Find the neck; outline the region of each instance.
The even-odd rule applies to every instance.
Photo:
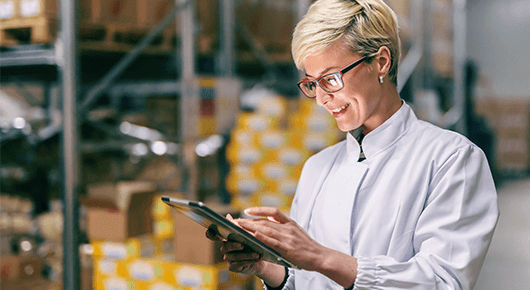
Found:
[[[367,134],[382,124],[387,120],[401,108],[402,102],[396,87],[394,84],[387,82],[382,85],[382,94],[380,102],[377,109],[378,113],[374,117],[374,119],[364,123],[361,127],[365,135]]]

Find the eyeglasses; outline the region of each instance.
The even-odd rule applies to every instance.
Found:
[[[329,93],[333,93],[341,90],[345,86],[342,80],[342,76],[346,73],[360,64],[370,56],[364,56],[341,70],[340,71],[324,75],[315,81],[312,81],[306,78],[297,83],[298,86],[305,96],[309,98],[316,98],[316,85],[318,84],[325,92]]]

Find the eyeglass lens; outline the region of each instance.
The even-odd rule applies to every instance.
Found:
[[[343,88],[339,73],[334,73],[332,74],[326,75],[321,78],[317,81],[320,86],[324,90],[329,93],[335,92]],[[316,82],[312,81],[306,81],[299,84],[305,94],[309,97],[316,97]]]

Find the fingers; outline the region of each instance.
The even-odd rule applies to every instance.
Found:
[[[248,261],[232,262],[228,262],[228,267],[229,271],[242,273],[253,274],[251,269],[261,260],[255,260],[253,261]]]
[[[259,261],[260,257],[259,253],[247,251],[236,251],[224,255],[224,260],[230,263],[245,262],[255,262]]]
[[[228,253],[236,251],[241,251],[245,249],[244,245],[240,243],[228,241],[224,243],[223,244],[221,247],[221,252],[225,254]]]
[[[211,240],[216,241],[224,241],[224,240],[218,233],[211,229],[208,229],[206,232],[206,237]]]
[[[227,214],[226,217],[228,220],[235,224],[239,226],[239,223],[238,223],[240,219],[235,219],[229,214]]]
[[[244,272],[252,268],[257,263],[261,261],[261,256],[257,253],[248,249],[241,244],[236,242],[225,242],[221,248],[221,251],[224,255],[224,259],[228,264],[230,271],[237,272]]]
[[[278,209],[273,207],[254,207],[252,208],[248,208],[244,210],[245,214],[249,215],[250,216],[262,216],[266,217],[270,220],[275,221],[281,223],[286,223],[290,221],[291,219],[284,213]]]

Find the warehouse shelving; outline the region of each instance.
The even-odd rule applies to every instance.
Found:
[[[62,86],[63,114],[63,125],[61,129],[63,134],[64,174],[63,192],[64,202],[64,240],[71,243],[64,243],[64,289],[78,289],[79,273],[79,259],[78,250],[79,238],[77,234],[79,213],[77,208],[78,192],[77,174],[79,162],[78,150],[84,148],[95,150],[112,147],[121,147],[128,141],[117,141],[107,145],[97,144],[79,144],[78,127],[79,115],[84,115],[104,91],[112,97],[118,97],[126,93],[133,96],[149,95],[153,93],[172,94],[181,93],[181,99],[196,98],[197,90],[190,84],[197,76],[196,69],[197,65],[194,44],[194,0],[176,0],[176,8],[130,52],[123,57],[97,84],[91,87],[87,94],[81,94],[77,65],[78,61],[76,37],[75,1],[60,1],[61,13],[60,32],[58,40],[51,46],[25,45],[0,52],[0,68],[23,66],[49,66],[58,68]],[[177,13],[181,13],[180,23],[181,45],[177,50],[180,55],[175,66],[181,70],[179,80],[147,81],[130,83],[116,82],[118,77],[142,52],[154,37],[162,31],[172,20]],[[242,34],[265,73],[261,79],[250,79],[249,82],[273,82],[278,87],[287,87],[291,80],[284,83],[275,77],[280,73],[267,54],[253,39],[251,35],[245,27],[235,21],[235,9],[238,0],[221,0],[221,41],[216,72],[223,76],[238,77],[236,65],[237,61],[234,45],[235,32]],[[427,88],[433,86],[428,78],[433,76],[426,69],[429,65],[430,48],[428,42],[429,25],[424,25],[428,18],[429,1],[410,0],[411,26],[413,30],[412,46],[403,60],[398,78],[398,88],[401,92],[409,81],[414,82],[413,86]],[[465,19],[466,0],[457,0],[453,5],[454,45],[453,102],[455,107],[447,113],[446,118],[451,126],[456,125],[457,130],[465,133],[463,94],[463,63],[465,55]],[[297,0],[294,6],[297,12],[296,16],[299,20],[310,5],[311,0]],[[186,140],[188,133],[184,132],[179,141]],[[9,139],[11,133],[2,136]],[[182,119],[183,124],[191,120]],[[83,101],[79,107],[77,100]],[[287,69],[295,70],[293,66]],[[292,73],[294,78],[299,77]],[[185,106],[180,110],[186,110]]]

